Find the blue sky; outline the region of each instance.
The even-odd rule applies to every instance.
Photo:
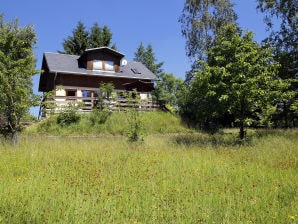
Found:
[[[131,0],[91,0],[87,1],[69,0],[53,0],[49,1],[33,0],[19,1],[21,0],[0,0],[0,13],[4,13],[4,19],[7,21],[18,17],[20,26],[23,26],[28,24],[33,26],[37,35],[37,44],[35,49],[35,53],[37,60],[37,69],[41,69],[42,54],[45,52],[56,52],[62,49],[62,45],[63,39],[72,34],[72,30],[76,27],[78,21],[82,21],[88,29],[92,26],[94,22],[98,22],[100,26],[107,25],[113,34],[112,42],[116,44],[118,50],[126,55],[126,60],[133,60],[134,53],[142,41],[145,46],[152,44],[158,62],[164,61],[164,71],[168,73],[172,73],[176,76],[184,79],[185,73],[190,67],[190,63],[185,54],[185,40],[181,35],[181,25],[177,22],[183,8],[184,0],[153,0],[149,1]],[[235,10],[239,17],[238,21],[243,30],[252,30],[256,34],[255,39],[259,42],[266,37],[265,26],[262,19],[263,15],[256,11],[256,0],[232,0],[235,4]],[[34,92],[37,93],[39,79],[39,75],[35,75],[33,80],[34,86]]]

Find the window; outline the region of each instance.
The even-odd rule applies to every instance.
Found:
[[[66,96],[76,96],[76,90],[66,90]]]
[[[82,96],[85,97],[91,97],[92,95],[91,96],[91,91],[84,90],[83,92],[82,90]]]
[[[100,94],[100,92],[99,91],[95,91],[94,93],[94,97],[97,98]]]
[[[115,71],[114,66],[114,62],[112,61],[107,61],[97,60],[93,60],[93,70],[100,70],[111,71]]]
[[[103,61],[99,60],[94,60],[93,63],[93,70],[103,70]]]
[[[105,61],[105,70],[110,71],[114,71],[114,62],[112,61]]]

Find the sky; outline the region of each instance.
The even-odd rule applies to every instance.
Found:
[[[17,18],[19,19],[19,26],[32,25],[37,36],[37,43],[34,50],[37,61],[36,68],[41,69],[42,56],[44,52],[56,52],[62,49],[62,41],[70,35],[80,20],[88,30],[96,21],[102,28],[105,24],[109,27],[112,33],[112,43],[115,43],[119,52],[125,54],[125,58],[129,61],[133,60],[136,50],[142,41],[145,47],[149,44],[151,44],[158,62],[164,62],[163,68],[166,73],[171,73],[180,78],[184,79],[185,72],[189,70],[191,64],[185,53],[185,40],[181,34],[181,26],[178,21],[183,9],[184,0],[152,0],[148,1],[134,0],[91,0],[87,1],[71,0],[53,0],[49,1],[33,0],[0,0],[0,13],[4,13],[4,20],[7,21]],[[253,31],[255,34],[255,40],[259,42],[266,37],[265,26],[263,22],[263,15],[256,10],[256,0],[232,0],[235,4],[235,12],[239,15],[238,22],[241,28],[246,31]],[[33,91],[38,94],[39,74],[33,77]]]

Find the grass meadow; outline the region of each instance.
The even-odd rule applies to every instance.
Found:
[[[55,135],[66,136],[72,135],[73,136],[84,136],[109,134],[110,135],[125,135],[125,133],[129,131],[129,126],[130,114],[127,112],[112,112],[105,122],[101,123],[92,124],[90,120],[90,114],[82,115],[80,121],[76,123],[62,127],[57,124],[55,115],[49,118],[35,124],[28,128],[27,127],[26,133],[33,134]],[[146,135],[151,134],[183,133],[188,133],[193,131],[183,125],[180,118],[169,113],[161,112],[141,112],[139,118],[142,123],[142,133]]]
[[[112,135],[103,137],[51,137],[28,135],[22,135],[17,149],[2,142],[0,152],[0,223],[279,223],[298,223],[298,130],[290,131],[275,131],[253,134],[249,144],[240,146],[229,141],[233,134],[223,134],[211,137],[203,134],[174,134],[168,135],[158,134],[146,136],[143,143],[128,143],[125,137]]]

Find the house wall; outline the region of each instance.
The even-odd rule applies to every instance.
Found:
[[[150,98],[151,98],[151,93],[140,93],[140,99],[142,100],[146,100]]]
[[[99,88],[100,84],[103,83],[113,83],[115,87],[115,89],[120,90],[125,90],[125,86],[123,86],[123,84],[135,82],[136,81],[135,79],[121,78],[102,77],[98,76],[83,76],[67,74],[58,74],[57,76],[55,85],[57,86],[61,85],[62,86],[73,86],[78,87],[95,88]]]
[[[61,101],[61,102],[66,100],[66,98],[58,98],[60,97],[64,97],[66,96],[66,92],[68,89],[75,90],[76,92],[76,97],[83,97],[82,91],[87,90],[95,92],[99,92],[99,88],[94,88],[78,87],[74,88],[73,86],[64,86],[56,89],[55,93],[56,99],[56,101]],[[147,99],[152,97],[151,93],[149,92],[141,92],[140,95],[140,99],[143,100],[147,100]]]

